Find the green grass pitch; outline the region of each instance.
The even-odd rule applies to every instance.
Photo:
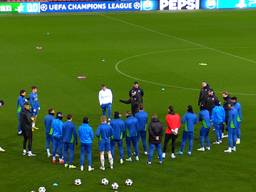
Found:
[[[0,154],[0,185],[1,191],[20,192],[35,190],[40,186],[45,186],[50,192],[93,191],[111,191],[110,187],[104,187],[100,185],[100,179],[106,177],[111,181],[119,182],[121,192],[172,191],[181,192],[194,191],[198,192],[213,191],[252,192],[256,190],[255,151],[256,142],[255,125],[256,91],[255,87],[256,61],[256,27],[255,23],[256,13],[255,9],[246,11],[204,11],[165,13],[159,12],[153,13],[133,13],[61,15],[7,16],[3,14],[0,18],[0,60],[1,64],[0,73],[0,98],[5,100],[6,106],[0,110],[0,145],[8,151]],[[46,155],[44,148],[44,131],[42,119],[49,107],[54,107],[58,111],[73,114],[76,125],[80,125],[83,115],[89,115],[94,130],[98,124],[101,112],[98,104],[97,95],[101,84],[105,83],[112,89],[114,96],[113,110],[124,112],[130,108],[118,102],[119,98],[127,98],[128,91],[134,81],[133,77],[139,80],[145,92],[145,110],[151,114],[156,111],[163,122],[169,104],[174,105],[176,111],[183,115],[188,104],[192,104],[198,112],[196,104],[201,80],[207,80],[221,98],[220,91],[227,90],[234,93],[239,99],[243,108],[242,139],[236,153],[227,154],[223,152],[227,145],[226,139],[221,146],[213,146],[210,152],[200,153],[194,150],[200,146],[198,141],[199,125],[195,131],[194,149],[192,157],[182,156],[173,161],[168,157],[162,166],[158,165],[156,156],[152,166],[147,166],[146,157],[142,156],[140,162],[126,163],[121,167],[116,160],[114,171],[100,172],[96,139],[94,143],[93,156],[95,171],[91,173],[65,169],[58,165],[52,165]],[[38,123],[40,130],[34,133],[33,151],[38,155],[34,158],[22,157],[22,138],[17,136],[16,100],[20,89],[25,88],[29,93],[31,85],[37,85],[39,89],[39,97],[41,104],[41,110]],[[133,179],[134,185],[130,188],[124,186],[124,181],[127,177]],[[84,183],[79,187],[73,186],[73,180],[80,177]],[[76,147],[75,164],[79,165],[79,147]],[[88,79],[78,80],[77,75],[85,75]],[[36,46],[42,46],[43,50],[36,50]],[[59,183],[58,187],[51,186],[55,182]],[[207,66],[200,66],[199,63],[207,63]],[[181,138],[180,134],[177,145],[179,145]],[[211,141],[214,137],[211,130]]]

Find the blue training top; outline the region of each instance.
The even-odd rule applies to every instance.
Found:
[[[78,133],[80,140],[80,142],[84,144],[91,144],[93,141],[94,137],[94,133],[92,128],[89,124],[85,123],[84,123],[79,127],[78,132]]]
[[[137,112],[135,115],[136,119],[137,117],[138,123],[138,131],[146,131],[146,126],[148,119],[148,113],[144,111],[140,110],[142,111]]]
[[[49,114],[45,116],[44,119],[45,132],[48,134],[50,134],[50,133],[52,130],[52,123],[54,119],[54,116]]]
[[[112,128],[113,135],[113,139],[116,140],[122,140],[125,134],[125,122],[121,119],[114,119],[112,120],[111,120],[110,124]]]
[[[68,143],[73,143],[71,144],[77,143],[77,135],[75,126],[72,121],[68,120],[63,124],[63,127],[62,132],[63,142]]]
[[[211,124],[210,119],[210,114],[208,110],[205,109],[200,111],[198,116],[198,120],[202,122],[202,126],[205,128],[210,128]]]
[[[194,127],[197,122],[197,118],[195,114],[193,113],[188,112],[186,113],[185,114],[182,119],[182,123],[185,124],[185,128],[184,131],[190,132],[194,132]]]
[[[103,124],[99,125],[96,131],[96,135],[99,139],[99,141],[106,142],[106,143],[110,143],[110,140],[113,134],[112,131],[112,127],[106,123],[101,123]]]
[[[137,118],[134,117],[134,116],[130,116],[125,120],[126,130],[126,137],[135,137],[137,136],[138,126],[138,122]]]

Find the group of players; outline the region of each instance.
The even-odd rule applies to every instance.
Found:
[[[131,105],[131,111],[126,112],[126,119],[123,121],[119,112],[115,112],[112,119],[112,102],[113,98],[111,90],[103,84],[99,93],[99,103],[102,110],[101,122],[95,133],[89,123],[89,118],[85,115],[77,132],[76,127],[72,121],[72,115],[68,114],[64,123],[62,112],[56,112],[52,107],[48,111],[48,115],[44,116],[44,120],[46,139],[46,151],[49,158],[52,156],[52,163],[56,164],[57,162],[69,168],[77,168],[74,164],[74,149],[80,139],[80,170],[84,170],[85,155],[87,155],[88,167],[88,171],[95,170],[92,166],[92,146],[95,135],[98,139],[98,146],[100,157],[100,170],[105,170],[105,162],[104,153],[106,152],[109,160],[110,168],[113,169],[115,150],[115,146],[118,146],[120,164],[124,164],[124,156],[123,141],[126,141],[127,156],[126,161],[133,161],[132,156],[134,155],[136,161],[139,161],[139,142],[142,141],[144,154],[148,156],[148,164],[151,164],[155,148],[157,149],[159,162],[162,163],[166,155],[167,147],[170,140],[172,141],[172,149],[171,158],[176,158],[175,153],[176,140],[182,123],[184,126],[181,145],[177,154],[182,155],[188,139],[188,155],[192,155],[192,151],[194,136],[194,128],[197,123],[201,123],[200,136],[200,147],[197,151],[202,151],[211,150],[209,135],[212,124],[215,131],[216,137],[214,144],[221,144],[224,135],[224,131],[228,130],[228,148],[225,152],[230,153],[236,150],[236,144],[240,144],[240,124],[242,119],[241,106],[236,97],[230,97],[226,91],[222,93],[224,101],[223,107],[214,92],[206,82],[202,82],[198,103],[200,110],[198,115],[195,114],[191,105],[187,106],[187,111],[182,118],[175,111],[173,106],[168,106],[168,113],[165,118],[167,127],[165,131],[163,150],[161,146],[164,129],[163,125],[159,120],[156,114],[153,114],[149,120],[148,113],[144,111],[143,104],[144,91],[140,87],[138,82],[134,82],[132,89],[129,92],[129,99],[125,100],[120,100],[120,102]],[[23,155],[34,156],[31,150],[32,144],[32,132],[36,128],[35,123],[37,115],[40,109],[37,92],[37,87],[33,86],[28,100],[26,97],[26,91],[22,89],[17,103],[18,123],[18,134],[24,135],[23,148]],[[148,131],[148,136],[149,146],[146,141]],[[134,152],[133,154],[130,146],[133,146]],[[28,153],[27,150],[27,142],[28,144]]]

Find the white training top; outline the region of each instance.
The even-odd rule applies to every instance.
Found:
[[[102,89],[99,91],[99,101],[100,105],[104,104],[108,104],[111,103],[112,105],[112,98],[113,100],[112,92],[111,90],[106,88],[105,91]]]

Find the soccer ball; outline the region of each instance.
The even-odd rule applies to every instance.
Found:
[[[126,179],[125,184],[128,186],[132,186],[133,182],[131,179]]]
[[[117,190],[119,187],[119,185],[115,182],[111,185],[113,190]]]
[[[78,186],[82,184],[81,179],[75,179],[74,184]]]
[[[38,192],[46,192],[46,188],[42,186],[43,187],[39,187]]]
[[[109,184],[109,181],[105,178],[104,177],[101,181],[101,184],[106,186],[107,185]]]

